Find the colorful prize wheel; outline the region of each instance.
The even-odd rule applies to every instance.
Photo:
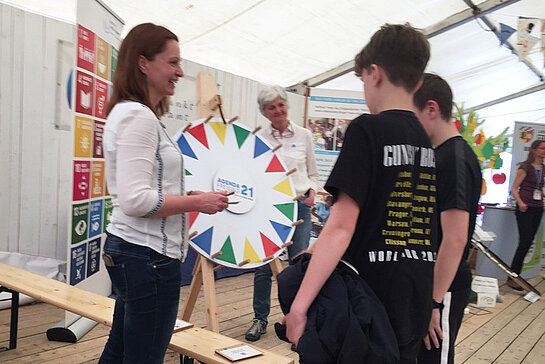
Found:
[[[184,156],[185,178],[186,190],[217,191],[234,191],[233,195],[229,196],[230,206],[222,212],[212,215],[195,212],[189,214],[189,234],[198,233],[190,241],[191,246],[206,257],[221,265],[237,268],[254,268],[265,264],[282,253],[284,245],[290,241],[295,228],[291,225],[297,220],[297,202],[293,200],[296,195],[291,177],[287,173],[286,165],[275,154],[268,143],[255,134],[246,126],[237,122],[225,124],[220,118],[213,118],[207,122],[203,119],[194,122],[190,128],[176,135],[177,142]]]

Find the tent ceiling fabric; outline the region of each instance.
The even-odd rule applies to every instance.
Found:
[[[352,59],[378,28],[385,23],[409,23],[415,27],[424,29],[468,8],[464,0],[398,0],[392,1],[328,0],[239,0],[235,1],[189,0],[100,0],[126,21],[125,33],[135,25],[144,22],[153,22],[167,26],[180,37],[183,58],[265,83],[290,86],[334,68]],[[453,87],[457,101],[471,107],[541,84],[539,78],[522,63],[507,48],[499,46],[499,41],[493,33],[488,31],[482,21],[473,20],[430,39],[432,54],[428,69],[445,77]],[[519,16],[545,18],[545,0],[522,0],[486,15],[495,24],[504,23],[516,29]],[[2,2],[75,23],[75,0],[14,0]],[[348,74],[323,86],[361,90],[361,82]],[[543,73],[543,55],[536,45],[529,57],[533,64]],[[527,100],[540,98],[536,108],[545,108],[544,91],[521,97]],[[474,5],[482,4],[486,0],[474,0]]]
[[[175,32],[180,38],[182,47],[182,56],[190,60],[265,83],[277,83],[284,86],[289,86],[351,60],[379,27],[385,23],[409,23],[418,28],[425,28],[468,7],[462,0],[439,1],[433,0],[360,1],[356,0],[301,0],[297,1],[275,0],[200,1],[186,0],[101,0],[126,21],[125,32],[136,24],[149,21],[165,25]],[[70,21],[75,21],[75,1],[59,0],[54,1],[32,0],[7,1]]]

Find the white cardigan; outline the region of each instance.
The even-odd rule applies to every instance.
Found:
[[[184,195],[183,164],[182,155],[177,145],[171,141],[164,127],[152,111],[145,105],[131,101],[124,101],[115,105],[108,116],[104,130],[103,143],[106,165],[105,172],[108,191],[112,197],[113,211],[107,231],[131,243],[148,247],[168,257],[184,260],[187,253],[186,214],[182,214],[159,218],[152,217],[163,206],[165,194],[179,196]]]

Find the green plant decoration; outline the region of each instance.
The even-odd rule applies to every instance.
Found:
[[[464,112],[463,106],[458,106],[455,102],[454,104],[456,111],[453,116],[455,120],[456,126],[462,136],[472,148],[476,155],[481,165],[481,171],[488,168],[497,169],[502,168],[503,161],[499,154],[503,152],[509,147],[509,141],[505,135],[508,130],[508,126],[498,136],[492,137],[486,137],[483,131],[480,127],[486,120],[480,120],[478,115],[472,108],[468,113]],[[467,114],[466,118],[463,117]]]

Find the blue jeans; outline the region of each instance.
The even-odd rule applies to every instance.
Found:
[[[268,316],[270,312],[270,302],[272,279],[271,281],[272,273],[269,263],[259,267],[255,270],[254,281],[253,306],[255,318],[268,323]],[[310,213],[311,208],[298,199],[298,219],[303,219],[305,222],[297,226],[292,238],[293,243],[288,249],[289,263],[292,264],[291,259],[299,253],[307,249],[309,244],[311,227],[312,227]]]
[[[112,234],[108,234],[105,244],[104,253],[112,258],[114,265],[106,267],[110,276],[116,297],[112,326],[107,343],[99,361],[100,364],[119,363],[162,363],[169,342],[171,337],[177,315],[180,291],[181,277],[180,261],[163,255],[147,247],[131,244]]]

